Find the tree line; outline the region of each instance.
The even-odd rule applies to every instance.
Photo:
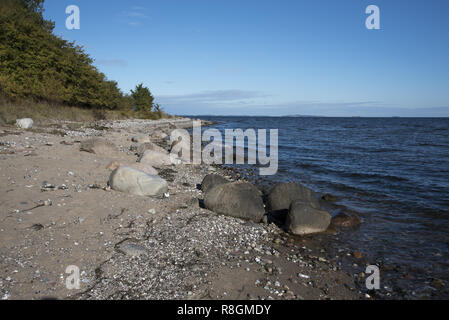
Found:
[[[154,98],[148,88],[140,84],[129,94],[124,94],[118,87],[117,82],[110,80],[93,65],[93,59],[86,53],[82,47],[61,38],[53,34],[54,22],[45,20],[43,16],[43,6],[44,0],[0,0],[0,94],[4,97],[13,101],[19,101],[23,99],[30,99],[73,106],[97,109],[120,110],[128,109],[144,113],[161,112],[160,106],[154,103]]]

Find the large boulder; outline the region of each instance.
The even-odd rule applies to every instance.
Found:
[[[150,175],[158,175],[158,171],[150,165],[149,164],[141,163],[134,163],[128,164],[118,161],[112,161],[106,168],[111,171],[113,171],[119,167],[122,166],[126,166],[131,167],[144,172]]]
[[[327,211],[319,210],[308,205],[301,201],[296,200],[292,202],[286,221],[286,226],[288,231],[296,235],[303,235],[321,232],[325,231],[331,223],[331,215]]]
[[[257,222],[261,221],[265,213],[264,207],[260,191],[250,183],[242,182],[233,182],[231,183],[219,184],[210,189],[205,193],[204,204],[206,208],[217,213],[242,219]]]
[[[96,154],[100,156],[112,157],[117,155],[118,153],[118,149],[115,144],[111,142],[104,139],[98,138],[93,138],[81,142],[80,151],[83,151]]]
[[[138,161],[141,163],[148,164],[152,166],[160,167],[161,166],[171,165],[172,161],[170,157],[167,153],[163,153],[158,151],[152,150],[146,150],[143,154]]]
[[[293,201],[298,200],[316,209],[320,209],[320,205],[318,200],[315,194],[311,189],[307,188],[296,182],[292,182],[288,183],[277,183],[269,193],[267,199],[267,206],[269,211],[273,211],[288,210]]]
[[[206,192],[215,186],[222,184],[229,183],[229,181],[225,178],[219,175],[215,174],[210,174],[206,176],[205,177],[201,184],[201,190],[204,192]]]
[[[162,195],[168,191],[168,185],[166,181],[158,176],[149,175],[141,171],[134,168],[124,166],[120,166],[111,173],[109,180],[109,184],[113,190],[141,196],[157,196]]]
[[[17,119],[16,122],[16,126],[22,129],[28,129],[32,128],[32,127],[34,123],[32,119],[30,118],[24,118],[22,119]]]

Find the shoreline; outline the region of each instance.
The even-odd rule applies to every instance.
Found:
[[[173,165],[157,168],[160,176],[169,182],[169,196],[157,198],[135,196],[107,189],[108,176],[107,164],[115,160],[132,163],[137,159],[131,148],[133,137],[155,129],[155,121],[147,120],[101,121],[93,127],[72,127],[60,122],[58,127],[37,127],[29,131],[8,127],[0,127],[1,145],[2,180],[9,182],[2,186],[1,249],[0,295],[9,299],[40,299],[44,298],[71,299],[359,299],[366,298],[355,286],[353,278],[314,243],[313,237],[297,237],[288,234],[274,224],[253,223],[217,214],[199,206],[204,194],[196,187],[208,173],[219,174],[231,180],[243,180],[242,175],[233,177],[229,170],[221,167],[202,165]],[[78,141],[100,136],[115,144],[120,150],[113,158],[80,151]],[[65,289],[65,268],[69,265],[78,265],[81,271],[81,289],[72,291]],[[41,187],[44,181],[66,188],[42,192]],[[49,199],[52,205],[33,208],[35,203]],[[160,125],[168,129],[177,122],[171,119]],[[151,141],[162,145],[157,138]]]

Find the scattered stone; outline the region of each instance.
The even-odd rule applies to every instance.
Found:
[[[314,233],[322,232],[326,230],[330,224],[331,220],[331,216],[328,212],[321,210],[316,209],[300,201],[294,201],[291,205],[289,212],[287,216],[286,223],[287,229],[292,233],[298,235],[304,235]]]
[[[311,189],[307,188],[296,182],[292,182],[290,183],[279,183],[275,185],[268,195],[267,204],[269,211],[276,211],[285,210],[289,209],[293,201],[298,200],[316,209],[320,209],[320,205],[317,199],[315,193]]]
[[[45,180],[42,184],[41,189],[41,191],[53,191],[57,188],[56,187],[55,185],[50,183],[46,181]]]
[[[353,251],[353,256],[357,259],[361,259],[363,257],[362,253],[355,251],[354,253]]]
[[[130,167],[122,166],[112,172],[110,176],[109,183],[112,189],[123,192],[143,196],[156,196],[164,194],[168,191],[168,185],[165,180],[157,176],[149,175],[142,171]]]
[[[17,119],[16,122],[16,126],[22,129],[29,129],[33,127],[34,121],[30,118],[24,118],[22,119]]]
[[[239,218],[256,222],[260,222],[265,214],[263,203],[260,191],[250,183],[242,182],[234,182],[232,183],[220,184],[209,190],[205,194],[204,203],[206,208],[217,213],[225,215]]]
[[[208,174],[210,175],[206,175],[201,184],[201,190],[204,192],[206,192],[216,186],[222,184],[229,183],[229,181],[223,177],[219,175],[215,174]]]
[[[35,231],[39,231],[43,229],[45,227],[41,224],[33,224],[30,228],[34,230]]]

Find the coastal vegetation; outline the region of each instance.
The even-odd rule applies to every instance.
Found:
[[[8,122],[10,117],[26,115],[41,118],[54,116],[71,118],[79,114],[79,118],[125,118],[130,117],[155,119],[168,116],[161,110],[160,105],[154,106],[154,98],[148,88],[140,84],[129,94],[123,93],[118,87],[117,82],[109,79],[93,65],[94,60],[86,53],[82,47],[72,42],[67,41],[53,34],[54,22],[44,19],[43,14],[43,6],[44,0],[2,0],[0,6],[0,121]]]

